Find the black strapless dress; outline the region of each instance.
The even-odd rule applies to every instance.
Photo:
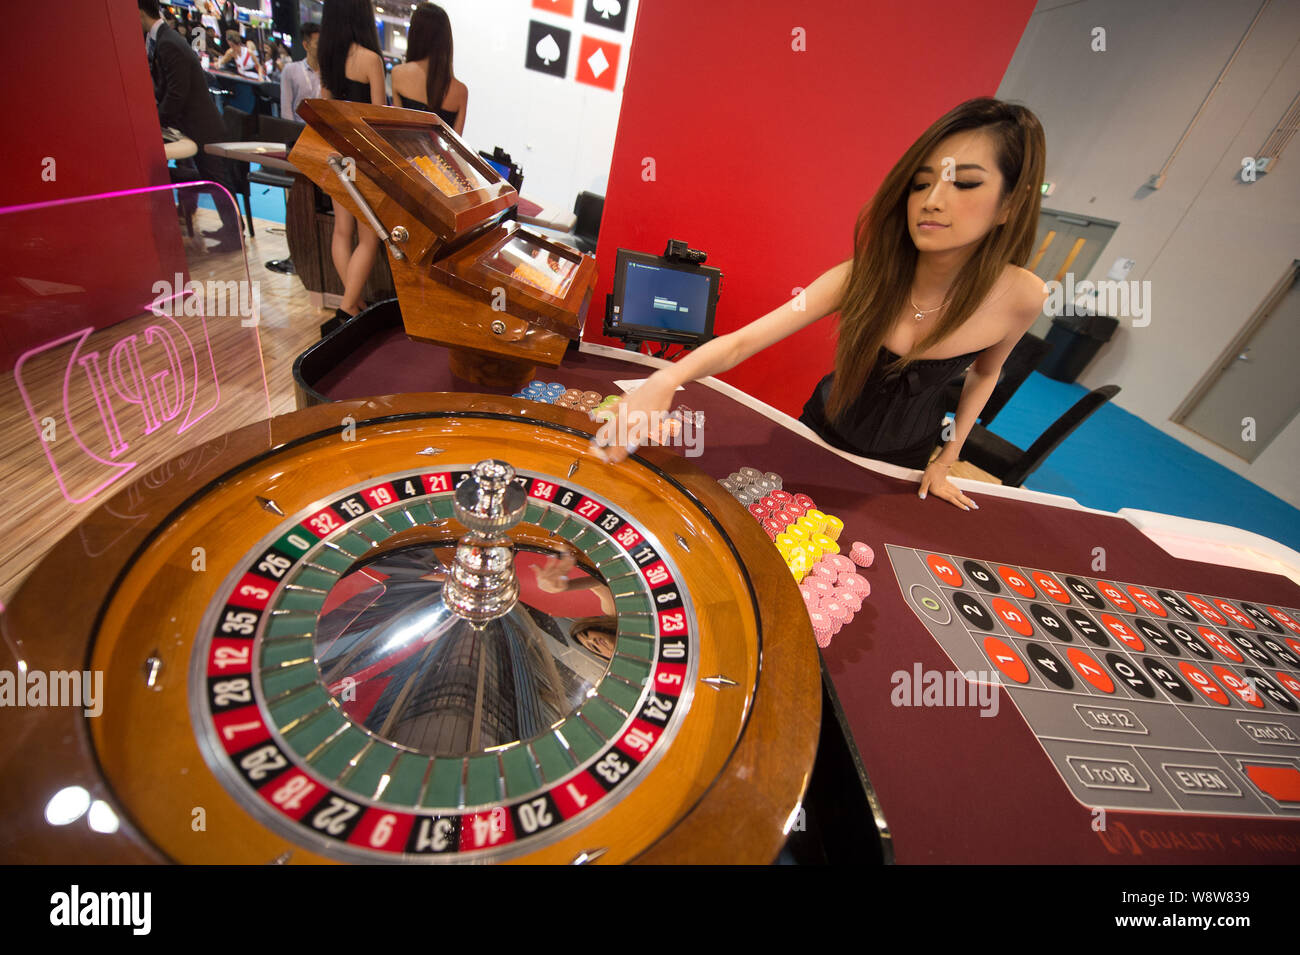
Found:
[[[345,78],[345,90],[337,93],[331,89],[331,94],[338,99],[367,104],[371,102],[370,84],[366,82],[360,82]]]
[[[941,435],[945,387],[978,356],[980,352],[948,358],[915,361],[901,372],[885,368],[898,357],[883,345],[861,393],[839,421],[833,424],[828,420],[825,410],[834,374],[822,379],[805,405],[800,419],[832,446],[857,454],[908,468],[924,469]]]
[[[445,123],[454,129],[456,120],[460,111],[454,111],[444,110],[440,108],[436,109],[432,109],[424,102],[403,96],[402,99],[404,107],[424,111],[433,112]]]

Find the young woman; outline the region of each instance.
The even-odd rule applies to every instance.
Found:
[[[387,106],[384,70],[371,0],[325,0],[322,15],[318,55],[322,97]],[[363,308],[362,291],[379,252],[379,238],[369,226],[358,229],[356,218],[335,199],[333,205],[335,220],[331,248],[332,261],[344,285],[342,301],[333,321],[322,328],[323,332],[357,314]],[[353,246],[354,233],[358,242]]]
[[[1023,107],[983,97],[963,103],[936,121],[901,157],[858,218],[853,258],[828,270],[807,287],[803,295],[740,329],[707,343],[676,364],[658,371],[620,403],[630,423],[653,421],[668,409],[678,385],[724,371],[831,313],[840,312],[834,373],[822,379],[800,417],[831,446],[922,471],[919,497],[930,492],[964,510],[976,507],[946,476],[996,383],[1005,358],[1042,310],[1046,295],[1042,280],[1024,268],[1035,238],[1045,157],[1044,135],[1037,117]],[[944,385],[969,365],[951,436],[932,462],[930,456],[941,435]],[[609,460],[622,460],[628,451],[614,446],[605,452]],[[665,438],[651,429],[650,440]]]
[[[434,112],[458,134],[463,133],[468,95],[466,86],[452,75],[453,45],[450,21],[442,7],[426,2],[418,5],[411,17],[406,62],[391,70],[395,105]]]

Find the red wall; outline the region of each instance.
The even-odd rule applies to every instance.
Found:
[[[6,75],[5,124],[9,134],[0,156],[0,206],[43,201],[167,182],[166,165],[137,9],[129,0],[81,0],[75,3],[44,4],[10,20],[0,34],[0,59]],[[41,180],[43,158],[54,157],[57,177],[52,183]]]
[[[725,273],[714,330],[721,335],[775,308],[826,269],[852,255],[852,232],[857,213],[896,159],[933,120],[963,99],[994,94],[1035,4],[1033,0],[980,4],[957,0],[904,4],[883,0],[826,0],[800,5],[749,0],[656,0],[639,5],[598,248],[601,275],[594,300],[602,311],[618,247],[661,253],[669,237],[687,240]],[[789,413],[797,414],[816,381],[833,368],[834,328],[832,319],[817,323],[722,376],[725,380]],[[806,52],[792,52],[792,29],[805,30]],[[617,345],[600,335],[600,321],[590,321],[587,339]],[[655,159],[656,180],[642,180],[643,158]]]

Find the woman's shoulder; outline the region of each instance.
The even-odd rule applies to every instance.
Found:
[[[995,293],[995,298],[1005,300],[1009,311],[1021,318],[1031,315],[1030,322],[1041,312],[1046,296],[1046,289],[1042,278],[1030,270],[1008,263],[997,283],[1004,286],[1002,293]]]
[[[349,49],[348,58],[354,58],[361,63],[369,63],[381,61],[380,55],[372,50],[359,44],[354,42]]]

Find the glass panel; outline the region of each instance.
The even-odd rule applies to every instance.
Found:
[[[451,141],[440,129],[426,128],[379,127],[377,131],[405,158],[409,161],[444,195],[450,197],[470,192],[488,185],[488,181],[456,150]]]
[[[227,432],[270,416],[259,338],[260,293],[250,278],[238,231],[240,221],[229,193],[211,184],[186,184],[0,209],[0,403],[7,426],[0,430],[0,458],[6,462],[0,532],[7,545],[0,557],[0,600],[7,600],[26,571],[58,537],[104,500],[146,474],[151,488],[186,479],[188,472],[210,461]],[[108,550],[115,540],[105,524],[100,538],[84,541],[89,556]],[[213,246],[201,233],[225,225],[227,240]],[[123,515],[123,529],[138,519],[135,502]],[[182,455],[206,443],[201,454]]]
[[[578,263],[533,241],[527,235],[517,234],[498,248],[484,263],[487,268],[512,278],[518,282],[538,289],[557,298],[563,298],[567,293],[578,268]]]

